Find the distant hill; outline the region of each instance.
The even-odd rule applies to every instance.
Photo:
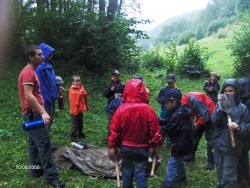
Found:
[[[194,11],[181,14],[168,19],[157,26],[149,31],[148,34],[148,36],[151,38],[146,40],[145,39],[138,42],[138,45],[144,48],[150,48],[153,44],[155,40],[155,39],[161,32],[164,27],[170,24],[179,20],[186,19],[188,21],[193,22],[197,19],[201,12],[201,10],[196,10],[198,11]]]
[[[194,22],[198,17],[201,12],[201,10],[197,10],[197,11],[188,12],[183,14],[178,15],[168,19],[157,26],[148,32],[148,35],[151,37],[155,37],[153,36],[158,35],[165,26],[170,24],[179,20],[186,19],[187,21]]]

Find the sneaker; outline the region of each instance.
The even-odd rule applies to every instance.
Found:
[[[203,167],[207,170],[213,170],[214,168],[214,163],[209,162]]]
[[[65,183],[62,181],[58,179],[56,179],[48,183],[50,186],[55,187],[64,188],[65,187]]]

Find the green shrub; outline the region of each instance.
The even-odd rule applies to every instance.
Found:
[[[177,68],[177,72],[181,75],[194,79],[200,78],[207,75],[209,71],[205,68],[205,64],[207,61],[209,57],[209,55],[205,49],[206,48],[201,48],[200,45],[193,40],[188,37],[187,38],[186,46],[185,46],[183,54],[181,54]]]

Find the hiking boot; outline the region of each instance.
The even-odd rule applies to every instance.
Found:
[[[53,187],[65,188],[63,187],[65,187],[65,183],[62,181],[58,179],[56,179],[50,182],[48,182],[49,185]]]
[[[214,168],[214,163],[210,162],[209,162],[203,167],[207,170],[213,170]]]

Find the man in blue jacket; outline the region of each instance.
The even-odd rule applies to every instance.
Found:
[[[55,101],[57,100],[58,96],[58,92],[63,92],[63,88],[61,87],[58,89],[56,81],[56,76],[53,67],[51,63],[53,55],[54,50],[55,49],[50,46],[44,43],[38,44],[41,49],[44,57],[42,64],[37,67],[36,72],[37,75],[40,83],[40,89],[43,97],[45,110],[49,114],[50,118],[50,122],[48,126],[49,128],[49,132],[51,132],[51,127],[53,123],[55,108]],[[55,146],[52,146],[52,149],[55,150]]]

